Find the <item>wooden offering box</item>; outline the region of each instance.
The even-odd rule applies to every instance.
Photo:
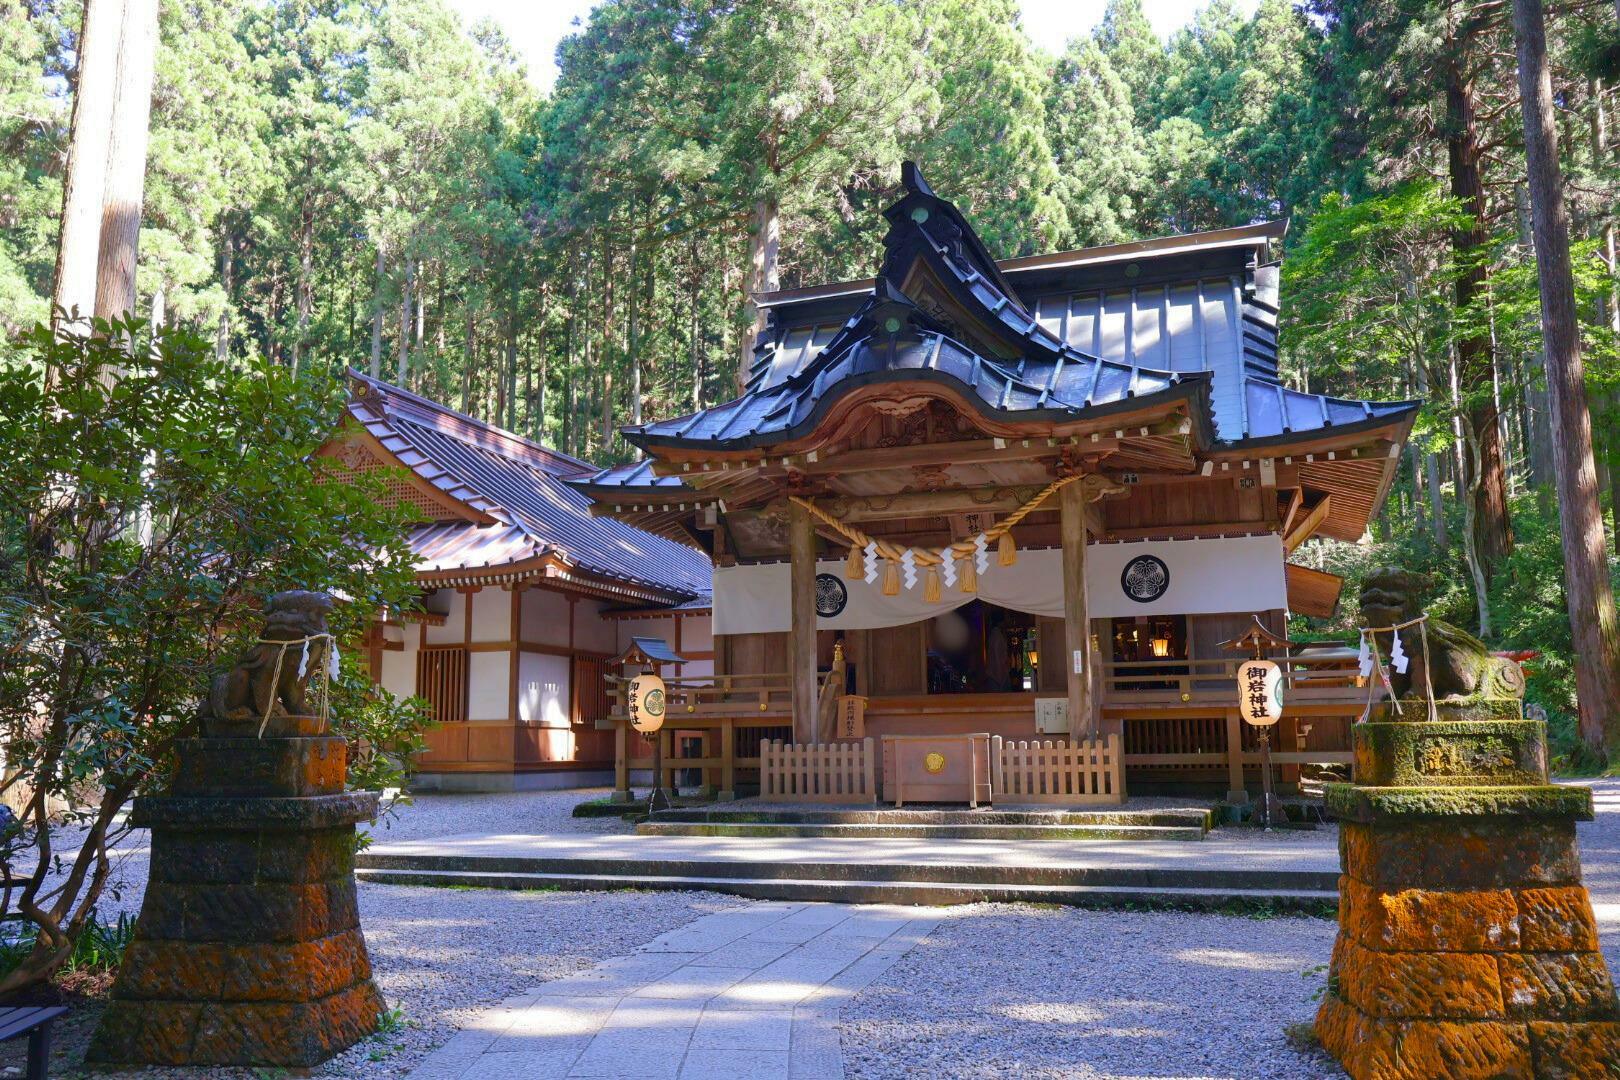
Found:
[[[952,734],[883,735],[884,794],[900,808],[907,799],[915,802],[965,802],[974,809],[982,801],[992,803],[991,766],[991,736],[987,733]]]

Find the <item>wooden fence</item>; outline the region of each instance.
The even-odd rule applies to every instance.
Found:
[[[1067,741],[1011,741],[995,735],[991,741],[992,781],[995,799],[1011,802],[1074,805],[1097,804],[1120,804],[1125,801],[1121,741],[1117,733],[1100,737]]]
[[[877,795],[873,739],[866,738],[858,742],[795,744],[774,740],[761,745],[762,801],[848,803],[855,802],[876,803]]]

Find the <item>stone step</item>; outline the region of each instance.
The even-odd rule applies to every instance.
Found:
[[[1336,892],[1338,873],[1311,870],[1186,867],[1075,866],[1053,863],[1025,865],[974,862],[812,861],[785,858],[699,859],[472,855],[437,852],[364,851],[356,855],[356,866],[367,871],[435,872],[551,877],[711,879],[851,881],[909,883],[948,883],[979,886],[1104,887],[1130,890],[1179,889],[1211,890]]]
[[[851,878],[707,876],[519,872],[487,870],[367,869],[356,871],[361,880],[386,884],[538,890],[588,891],[622,889],[712,891],[759,899],[921,905],[951,905],[984,902],[1027,902],[1089,907],[1144,907],[1205,910],[1290,911],[1332,916],[1337,903],[1337,892],[1331,889],[1202,887],[1165,885],[992,883],[957,881],[915,881]]]
[[[716,821],[698,822],[666,821],[661,815],[637,825],[636,832],[645,835],[760,837],[822,837],[932,839],[1069,840],[1120,840],[1203,841],[1206,831],[1202,825],[1083,824],[976,824],[840,823],[764,823]]]
[[[1036,808],[1005,809],[847,808],[759,809],[723,803],[691,808],[678,808],[657,812],[650,820],[658,822],[711,823],[850,825],[892,824],[915,825],[1117,825],[1198,827],[1206,830],[1214,826],[1213,808],[1197,806],[1165,809],[1117,810],[1080,810]]]

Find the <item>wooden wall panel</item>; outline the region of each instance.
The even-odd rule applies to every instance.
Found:
[[[869,663],[868,684],[872,695],[918,694],[926,692],[926,644],[927,622],[920,622],[868,634]]]

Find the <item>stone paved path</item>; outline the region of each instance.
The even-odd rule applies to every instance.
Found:
[[[535,992],[509,1000],[466,1027],[410,1074],[411,1080],[533,1080],[624,1077],[645,1080],[837,1080],[843,1076],[837,1027],[838,1010],[849,998],[877,978],[933,929],[940,917],[938,910],[911,907],[763,902],[706,917],[665,934],[633,953],[601,963],[582,973],[544,983]]]

